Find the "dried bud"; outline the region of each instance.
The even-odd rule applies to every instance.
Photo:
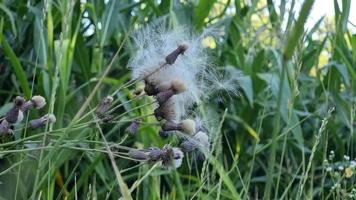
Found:
[[[181,129],[180,124],[174,123],[176,122],[168,121],[164,123],[162,127],[162,130],[165,131],[174,131],[179,130]]]
[[[46,100],[41,96],[37,95],[38,96],[34,96],[30,99],[32,100],[27,101],[21,106],[21,110],[24,112],[28,111],[28,110],[33,108],[38,109],[39,109],[43,108],[46,104]]]
[[[162,104],[157,108],[154,110],[154,114],[156,118],[156,119],[160,121],[160,120],[164,119],[168,121],[170,121],[175,120],[177,115],[176,110],[176,106],[175,108],[174,102],[168,101],[163,104]]]
[[[0,136],[5,135],[11,135],[12,131],[10,127],[11,126],[9,122],[5,119],[3,119],[0,124]]]
[[[23,113],[20,109],[21,106],[25,103],[25,99],[23,97],[17,96],[14,101],[14,104],[12,108],[6,113],[5,118],[6,119],[8,123],[13,124],[20,122],[23,120]]]
[[[187,88],[185,83],[182,81],[178,79],[173,81],[172,80],[171,87],[167,90],[159,92],[156,96],[156,99],[160,105],[164,103],[170,98],[174,95],[177,94],[184,92]]]
[[[138,129],[140,125],[140,120],[135,120],[126,128],[126,133],[127,131],[130,135],[134,135],[136,134]]]
[[[45,115],[40,118],[29,121],[28,126],[29,129],[35,129],[43,126],[48,123],[55,123],[56,119],[56,117],[52,114],[47,114]]]
[[[162,167],[167,168],[172,168],[170,167],[176,168],[180,167],[182,163],[182,160],[184,156],[183,152],[178,148],[173,148],[168,145],[166,145],[162,150],[161,155]]]
[[[156,99],[159,104],[161,105],[166,102],[169,98],[173,96],[174,94],[173,89],[172,91],[171,89],[166,91],[160,92],[156,95]]]
[[[100,118],[105,118],[105,117],[107,114],[107,112],[111,106],[113,101],[113,97],[109,96],[108,96],[104,98],[99,105],[96,111],[97,116]]]
[[[134,159],[144,161],[146,161],[150,163],[154,163],[161,162],[163,168],[177,168],[181,166],[183,157],[184,157],[183,152],[178,148],[173,148],[168,145],[167,145],[160,149],[156,147],[152,147],[148,149],[142,150],[136,150],[134,149],[129,151],[129,156]]]
[[[15,105],[10,111],[6,113],[5,119],[10,123],[13,124],[18,123],[22,121],[24,117],[23,113],[20,109],[20,108]]]
[[[166,131],[172,131],[176,130],[179,131],[192,135],[194,135],[196,131],[195,126],[195,122],[193,120],[187,119],[185,120],[184,120],[180,123],[176,123],[171,121],[167,121],[162,127],[163,130]]]
[[[165,59],[167,64],[173,64],[176,60],[180,54],[182,54],[188,49],[188,45],[186,43],[182,43],[184,44],[181,44],[172,52],[168,55],[167,55]]]
[[[143,81],[145,82],[145,85],[144,90],[146,94],[146,95],[151,96],[155,95],[159,92],[157,88],[147,80]]]
[[[149,162],[156,162],[160,160],[161,158],[162,152],[163,154],[162,150],[156,147],[150,147],[149,150],[150,151],[149,156]]]
[[[143,161],[147,161],[149,158],[148,154],[149,152],[142,150],[131,149],[129,152],[129,157],[137,160]]]

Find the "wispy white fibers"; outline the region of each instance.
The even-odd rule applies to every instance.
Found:
[[[187,44],[188,48],[183,55],[179,56],[175,62],[171,65],[167,65],[167,66],[146,78],[151,83],[152,83],[160,90],[167,89],[167,87],[173,80],[180,79],[187,85],[187,90],[181,94],[173,96],[171,102],[173,102],[177,108],[176,115],[177,120],[181,119],[196,100],[200,98],[205,92],[201,90],[204,83],[201,78],[208,68],[208,55],[206,50],[202,45],[202,40],[209,34],[209,30],[199,35],[192,34],[189,28],[181,26],[176,28],[173,30],[166,28],[165,20],[160,20],[157,22],[149,25],[137,31],[133,37],[135,43],[136,51],[129,63],[129,66],[132,70],[132,78],[135,79],[144,77],[148,74],[156,69],[165,62],[165,57],[183,43]]]
[[[213,70],[211,56],[208,52],[209,49],[204,46],[202,41],[207,37],[216,35],[215,30],[207,30],[200,34],[193,34],[188,27],[181,26],[174,29],[169,29],[164,18],[157,21],[138,30],[133,36],[135,51],[129,62],[129,66],[132,71],[132,80],[142,80],[145,85],[144,91],[147,95],[155,98],[157,105],[153,113],[158,121],[164,120],[161,125],[160,136],[165,137],[169,136],[168,132],[175,132],[182,142],[179,148],[175,148],[180,151],[174,157],[174,163],[175,167],[179,167],[182,161],[183,155],[180,150],[187,152],[199,150],[205,154],[210,151],[211,142],[218,131],[216,128],[218,124],[208,122],[216,120],[216,115],[212,116],[204,109],[202,111],[200,105],[205,105],[201,102],[207,101],[211,95],[221,91],[226,91],[230,94],[237,95],[238,81],[240,74],[235,68],[231,67],[218,68],[222,71]],[[160,151],[162,155],[170,149],[165,148]],[[169,161],[172,159],[165,159],[161,161]]]

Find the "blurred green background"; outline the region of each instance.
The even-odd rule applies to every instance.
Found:
[[[111,163],[106,154],[92,150],[103,146],[102,139],[94,127],[75,128],[74,120],[84,115],[104,97],[114,91],[131,78],[126,65],[134,50],[130,34],[139,27],[163,17],[167,18],[172,29],[183,24],[198,33],[209,26],[221,30],[216,38],[206,38],[204,42],[217,66],[231,66],[241,71],[240,96],[232,98],[225,94],[218,95],[202,106],[211,111],[217,124],[211,158],[202,163],[188,154],[181,168],[169,172],[143,165],[121,158],[115,160],[129,189],[136,180],[141,180],[135,190],[131,191],[134,199],[348,199],[356,198],[354,169],[350,161],[356,157],[354,130],[355,126],[356,35],[354,31],[356,22],[350,20],[351,0],[325,0],[335,9],[331,16],[321,17],[311,26],[305,28],[314,0],[199,0],[112,0],[108,1],[94,0],[81,1],[63,0],[0,0],[0,116],[4,115],[11,106],[12,99],[18,95],[29,97],[38,93],[47,99],[46,110],[30,112],[29,118],[37,117],[47,112],[54,112],[58,121],[46,131],[16,131],[14,138],[2,138],[0,145],[0,199],[117,199],[122,197]],[[143,126],[135,137],[126,137],[124,124],[102,126],[107,141],[133,147],[163,146],[167,141],[160,138],[155,127]],[[144,107],[131,112],[132,108],[147,103],[147,98],[123,106],[119,112],[129,111],[128,118],[153,112],[151,107]],[[113,97],[124,103],[133,98],[130,90],[124,90]],[[123,46],[117,58],[109,65],[119,47]],[[49,148],[34,151],[42,142]],[[90,101],[86,109],[80,110],[89,96]],[[327,112],[333,107],[335,112]]]

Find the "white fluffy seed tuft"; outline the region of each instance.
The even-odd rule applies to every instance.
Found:
[[[197,141],[200,147],[207,148],[209,149],[210,146],[209,137],[205,132],[201,131],[199,131],[199,132],[195,134],[193,138]]]
[[[196,130],[195,121],[190,119],[185,119],[187,120],[183,120],[181,123],[181,127],[182,131],[190,135],[194,135],[196,132]]]
[[[56,118],[55,115],[51,114],[46,114],[48,115],[45,115],[48,120],[49,123],[55,123],[56,122]]]
[[[155,86],[160,92],[170,88],[172,81],[178,78],[184,83],[185,87],[182,85],[175,85],[181,94],[172,97],[177,106],[176,114],[177,119],[182,119],[197,100],[201,99],[205,92],[201,90],[201,85],[204,85],[206,81],[202,79],[210,63],[207,49],[203,47],[201,42],[207,35],[211,35],[211,29],[197,35],[192,33],[189,27],[175,27],[174,30],[167,28],[169,24],[167,20],[161,19],[153,23],[138,30],[133,37],[135,44],[136,50],[128,65],[132,70],[132,79],[143,78],[147,82]],[[183,53],[170,65],[161,68],[158,71],[147,77],[147,75],[156,70],[165,62],[165,57],[177,48],[181,48]]]
[[[173,160],[174,158],[173,162],[174,168],[179,168],[182,164],[182,163],[184,156],[183,152],[178,148],[173,148],[173,156],[174,154]]]
[[[176,79],[172,81],[171,86],[171,87],[175,94],[177,94],[185,92],[187,90],[187,86],[186,85],[183,81],[179,79]]]
[[[20,123],[22,121],[24,117],[23,111],[19,110],[18,109],[18,114],[16,123]]]
[[[44,107],[46,105],[46,101],[44,97],[37,95],[35,97],[34,95],[31,99],[32,103],[33,101],[34,106],[36,109],[40,109]]]

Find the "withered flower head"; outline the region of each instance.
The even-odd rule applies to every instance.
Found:
[[[96,111],[97,116],[102,119],[106,117],[109,114],[107,113],[113,102],[113,97],[109,96],[108,96],[103,99],[102,100],[99,105]]]
[[[52,114],[47,114],[43,116],[37,119],[36,119],[29,121],[28,126],[29,129],[35,129],[43,126],[47,124],[48,123],[55,123],[56,121],[56,117]]]

